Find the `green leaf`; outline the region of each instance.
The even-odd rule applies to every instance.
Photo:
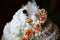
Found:
[[[34,26],[34,24],[30,23],[28,24],[31,25],[33,28]]]
[[[19,31],[19,34],[17,34],[18,37],[22,37],[23,35],[21,28]]]

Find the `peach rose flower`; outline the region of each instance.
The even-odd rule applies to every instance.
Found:
[[[35,24],[34,31],[38,31],[42,29],[41,26],[42,25],[37,24],[36,26]]]
[[[46,16],[45,18],[44,16],[39,19],[43,22],[47,21],[46,20]]]
[[[41,15],[43,15],[47,13],[48,12],[44,9],[41,9],[40,12]]]
[[[28,37],[24,36],[20,39],[23,40],[28,40]]]
[[[26,37],[31,37],[33,34],[33,29],[31,28],[27,28],[25,34],[28,36]]]

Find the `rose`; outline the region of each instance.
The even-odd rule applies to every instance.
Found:
[[[48,12],[44,9],[41,9],[40,12],[41,15],[43,15],[47,13]]]
[[[41,27],[42,26],[38,24],[34,26],[34,31],[36,32],[42,29]]]
[[[25,34],[27,37],[31,37],[33,34],[34,33],[32,28],[27,28],[25,32]]]

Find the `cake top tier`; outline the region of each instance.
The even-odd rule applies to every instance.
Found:
[[[39,9],[39,8],[35,2],[31,3],[33,2],[29,2],[24,6],[22,6],[22,8],[18,10],[14,16],[13,15],[13,19],[17,20],[15,19],[17,18],[21,21],[19,22],[23,22],[24,26],[23,24],[22,27],[20,29],[20,34],[19,32],[20,38],[22,40],[27,40],[31,38],[35,33],[41,30],[42,30],[42,28],[41,24],[45,23],[45,22],[47,19],[47,11],[44,9]],[[24,23],[25,23],[25,24],[24,25]]]

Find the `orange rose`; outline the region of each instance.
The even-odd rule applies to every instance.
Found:
[[[41,9],[40,12],[41,15],[43,15],[47,13],[48,12],[44,9]]]
[[[28,40],[28,38],[24,36],[23,36],[21,40]]]
[[[45,22],[46,21],[46,17],[41,17],[41,21]]]
[[[38,23],[34,28],[35,31],[38,31],[42,29],[40,25]]]
[[[33,34],[33,29],[32,28],[28,28],[26,31],[26,33],[27,37],[31,37]]]

